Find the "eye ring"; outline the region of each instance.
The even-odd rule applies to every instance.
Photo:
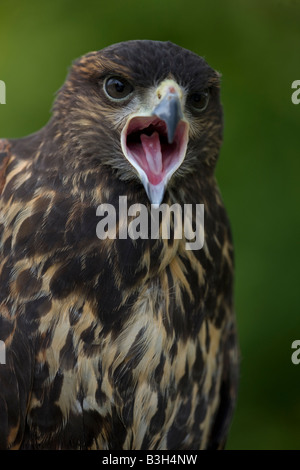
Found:
[[[123,101],[127,99],[131,95],[133,91],[133,86],[124,78],[120,76],[110,76],[105,79],[103,86],[104,91],[110,100],[118,102],[119,101]]]
[[[191,108],[194,112],[198,113],[202,113],[207,108],[209,101],[210,95],[210,91],[211,90],[207,89],[201,92],[194,92],[189,95],[188,101]]]

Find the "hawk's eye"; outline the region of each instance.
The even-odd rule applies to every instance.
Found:
[[[189,96],[188,101],[192,109],[197,112],[201,112],[205,110],[208,104],[209,100],[209,91],[208,89],[201,92],[197,92],[193,93]]]
[[[104,85],[104,89],[109,98],[113,99],[114,100],[123,100],[129,96],[132,93],[133,89],[132,85],[125,79],[121,77],[110,77],[105,81]]]

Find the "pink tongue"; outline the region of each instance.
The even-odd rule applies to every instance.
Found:
[[[160,143],[159,134],[155,131],[150,137],[145,134],[141,134],[141,141],[144,152],[145,152],[146,160],[148,164],[150,172],[155,175],[160,175],[163,169],[162,162],[161,144]]]

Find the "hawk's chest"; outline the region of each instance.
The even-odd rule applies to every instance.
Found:
[[[27,420],[33,428],[39,429],[40,423],[46,428],[50,439],[53,432],[62,433],[61,440],[73,422],[72,438],[80,442],[84,433],[91,432],[91,442],[97,442],[97,446],[105,448],[105,434],[113,431],[118,421],[122,422],[122,432],[116,432],[122,442],[115,442],[116,447],[130,448],[134,436],[136,448],[141,448],[144,439],[162,439],[185,403],[195,413],[200,394],[200,387],[209,392],[217,366],[215,354],[209,371],[205,365],[211,353],[207,347],[208,324],[204,322],[193,337],[187,337],[184,331],[179,335],[173,321],[185,323],[180,317],[182,313],[180,305],[178,312],[174,312],[174,305],[181,299],[175,288],[166,288],[180,267],[174,265],[169,273],[165,272],[141,289],[124,317],[112,325],[107,325],[95,316],[95,304],[81,297],[69,297],[62,302],[53,300],[52,309],[42,320],[39,329],[40,342],[38,351],[32,397]],[[149,433],[149,425],[152,421],[151,437]]]

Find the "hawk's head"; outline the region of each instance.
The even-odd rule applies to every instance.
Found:
[[[119,178],[127,181],[139,179],[143,185],[151,203],[159,206],[161,202],[168,184],[180,184],[180,177],[194,172],[213,171],[221,143],[222,135],[222,112],[219,95],[219,74],[206,64],[204,59],[191,52],[169,42],[140,40],[115,44],[103,50],[87,54],[74,63],[65,84],[59,93],[54,106],[54,115],[51,122],[55,129],[56,139],[62,139],[68,164],[75,169],[99,166],[109,166]]]

